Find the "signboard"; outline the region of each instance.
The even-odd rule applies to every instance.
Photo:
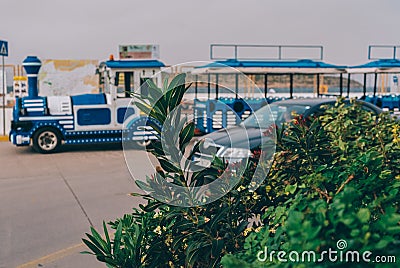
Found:
[[[122,59],[159,59],[159,45],[120,45],[119,48],[119,58]]]
[[[22,98],[23,97],[28,96],[27,83],[27,77],[23,76],[14,76],[14,81],[13,85],[14,97],[18,97]]]
[[[39,73],[39,82],[40,95],[47,96],[58,96],[73,95],[91,93],[99,93],[99,80],[96,74],[96,67],[98,64],[98,60],[61,60],[47,59],[42,61],[42,66]]]
[[[9,42],[5,41],[0,40],[0,56],[8,56],[8,43]]]

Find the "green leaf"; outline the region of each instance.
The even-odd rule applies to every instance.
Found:
[[[121,242],[122,234],[122,224],[123,223],[119,222],[115,233],[114,240],[113,251],[114,255],[119,255],[120,251]]]
[[[179,146],[181,151],[183,151],[185,145],[190,142],[194,135],[195,125],[193,122],[191,122],[185,126],[182,130],[180,134]]]
[[[297,183],[293,184],[295,185],[288,184],[285,188],[285,192],[289,192],[290,194],[294,194],[297,188]]]
[[[163,94],[161,89],[157,87],[152,79],[147,79],[146,82],[149,88],[149,94],[154,101],[156,101],[162,98]]]
[[[167,160],[160,158],[158,160],[162,168],[167,172],[180,172],[180,168],[176,167],[174,164]]]
[[[194,242],[190,244],[189,245],[186,251],[187,253],[186,258],[186,262],[187,266],[192,267],[196,261],[196,260],[200,259],[204,259],[205,255],[201,253],[203,249],[211,246],[209,241],[201,241],[199,242]]]
[[[382,238],[374,247],[374,249],[383,249],[387,247],[390,243],[394,241],[394,238],[386,236]]]
[[[367,223],[369,221],[371,214],[369,210],[370,209],[365,208],[361,208],[357,213],[357,216],[359,220],[363,223]]]
[[[212,240],[211,257],[212,258],[214,258],[214,261],[211,267],[219,267],[219,265],[218,264],[221,256],[222,250],[224,247],[224,240],[222,239],[218,239],[218,238]]]
[[[216,232],[218,231],[218,224],[221,222],[226,221],[227,214],[229,211],[229,207],[224,207],[226,208],[221,209],[218,214],[217,214],[213,217],[212,217],[208,223],[209,226],[211,231]]]
[[[82,239],[82,240],[86,246],[90,248],[94,254],[99,256],[103,255],[102,251],[93,243],[89,241],[86,239]],[[89,234],[86,233],[87,237]]]
[[[156,209],[162,205],[163,205],[163,203],[156,201],[152,201],[152,202],[143,207],[143,210],[147,212],[152,212],[156,210]]]
[[[166,94],[166,98],[169,104],[169,111],[171,111],[176,107],[179,105],[182,100],[184,94],[187,89],[185,86],[185,80],[186,74],[182,73],[174,77],[170,84],[169,84],[167,93]]]
[[[152,192],[154,189],[146,183],[142,181],[135,180],[136,185],[141,189],[146,192]]]
[[[87,234],[88,238],[102,251],[106,254],[109,253],[111,253],[107,250],[108,248],[107,243],[105,242],[93,227],[91,227],[91,231],[93,235]]]
[[[168,91],[168,78],[167,76],[164,80],[163,84],[163,88],[162,88],[165,94],[166,91]]]
[[[110,253],[111,251],[111,243],[108,232],[106,225],[106,224],[103,220],[103,226],[104,234],[106,238],[106,241],[108,246],[107,248]]]
[[[141,111],[147,115],[151,115],[150,114],[152,110],[152,108],[149,104],[141,102],[135,101],[134,100],[134,105],[136,105]]]

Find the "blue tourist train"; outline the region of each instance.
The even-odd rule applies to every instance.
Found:
[[[399,113],[400,105],[400,87],[398,81],[400,74],[400,61],[397,56],[400,46],[370,45],[368,51],[368,60],[375,60],[362,65],[354,66],[336,65],[323,62],[323,46],[273,45],[257,45],[215,44],[210,46],[210,59],[215,61],[195,68],[192,73],[196,76],[194,80],[198,80],[197,76],[203,76],[203,80],[208,81],[207,88],[202,88],[195,82],[194,115],[197,132],[202,134],[211,132],[237,124],[247,117],[254,111],[268,103],[288,98],[321,97],[334,97],[359,98],[372,103],[390,112]],[[226,76],[231,76],[231,80],[236,81],[230,87],[231,91],[228,97],[221,94]],[[382,48],[393,54],[386,58],[373,58],[374,50]],[[214,52],[220,48],[226,48],[234,54],[230,57],[217,57]],[[243,57],[240,53],[242,48],[245,51],[257,51],[253,55]],[[283,86],[278,89],[273,85],[274,81],[284,81]],[[312,56],[298,57],[301,52],[309,52],[313,51]],[[253,85],[257,84],[258,90],[248,88],[249,80]],[[266,57],[262,57],[262,51],[272,52]],[[301,79],[308,79],[308,86],[301,83]],[[295,51],[298,55],[288,55],[291,50]],[[238,77],[245,75],[248,79],[238,79]],[[204,94],[200,96],[201,89]]]
[[[196,67],[190,71],[194,82],[190,91],[195,93],[190,100],[189,114],[193,114],[197,134],[208,133],[237,124],[247,117],[254,111],[269,103],[286,98],[298,98],[310,96],[325,97],[357,97],[392,112],[399,113],[400,107],[400,88],[398,80],[400,76],[400,61],[397,57],[398,46],[382,46],[393,50],[393,57],[373,59],[371,51],[377,46],[370,46],[368,60],[375,60],[362,65],[354,66],[335,65],[323,62],[323,46],[210,45],[210,58],[214,61],[205,65]],[[71,96],[38,96],[38,74],[41,64],[39,58],[30,56],[25,59],[23,64],[28,77],[28,97],[16,98],[11,127],[10,141],[17,146],[31,146],[40,153],[50,153],[56,151],[63,144],[93,144],[119,142],[128,139],[138,146],[144,147],[157,137],[148,122],[149,118],[142,114],[136,106],[130,105],[132,92],[148,95],[149,89],[146,82],[150,78],[160,88],[162,83],[161,72],[166,65],[157,60],[117,60],[111,59],[100,63],[97,70],[101,84],[100,93]],[[252,49],[268,48],[278,52],[274,58],[250,57],[240,57],[239,48]],[[317,51],[317,57],[301,58],[285,57],[286,49],[312,49]],[[222,47],[234,48],[234,56],[229,58],[218,58],[214,56],[213,49]],[[257,84],[258,91],[253,87]]]
[[[160,86],[161,82],[160,69],[166,65],[157,60],[110,60],[100,63],[98,71],[103,88],[99,94],[87,94],[72,96],[38,96],[38,73],[42,63],[37,57],[29,56],[24,60],[23,65],[28,77],[28,96],[16,99],[16,103],[13,110],[13,118],[11,124],[10,141],[17,146],[27,146],[32,145],[35,150],[42,153],[51,153],[57,151],[62,144],[91,144],[121,142],[123,138],[122,132],[129,128],[129,135],[123,136],[132,140],[139,146],[144,146],[156,137],[151,127],[147,125],[147,117],[142,114],[136,106],[130,105],[131,99],[131,92],[140,88],[142,94],[146,94],[146,79],[152,79],[155,84]]]

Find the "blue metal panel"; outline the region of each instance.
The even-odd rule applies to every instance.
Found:
[[[164,63],[161,62],[157,60],[122,60],[118,61],[106,61],[106,66],[110,68],[128,68],[126,69],[133,68],[156,68],[165,67]]]
[[[206,121],[207,102],[205,101],[201,101],[197,99],[195,99],[194,102],[194,109],[193,107],[194,113],[194,120],[196,127],[201,133],[205,133],[207,132],[206,129],[207,126],[205,121]]]
[[[325,62],[309,60],[308,59],[293,61],[260,61],[254,60],[250,61],[246,60],[240,60],[231,59],[227,60],[221,61],[216,61],[212,63],[202,66],[196,68],[222,68],[227,66],[235,68],[242,67],[254,68],[255,67],[262,68],[266,68],[270,67],[275,68],[340,68],[345,68],[348,66],[342,66],[325,63]]]
[[[91,109],[79,109],[77,112],[77,119],[78,125],[84,126],[85,125],[107,125],[111,123],[111,113],[110,109],[106,108],[95,108]]]
[[[38,81],[38,74],[41,67],[41,61],[35,56],[28,56],[23,62],[23,66],[28,76],[28,92],[29,98],[36,98],[38,95],[38,89],[37,85]]]
[[[121,124],[123,123],[125,118],[127,118],[132,115],[135,114],[135,110],[133,108],[129,108],[123,107],[125,108],[118,108],[117,111],[117,121],[120,125]]]
[[[276,98],[267,99],[261,98],[248,98],[244,99],[226,98],[221,98],[218,100],[211,100],[203,101],[195,100],[194,104],[195,124],[198,130],[203,133],[210,133],[218,129],[213,122],[217,119],[221,127],[225,128],[230,126],[232,122],[232,117],[228,118],[229,113],[235,117],[234,121],[237,124],[241,122],[246,116],[248,116],[268,103],[281,100],[286,98]],[[217,117],[217,113],[219,113],[218,118]]]
[[[37,97],[33,98],[29,97],[25,97],[21,99],[21,104],[20,108],[24,110],[22,111],[24,115],[25,116],[43,116],[46,114],[47,106],[47,101],[46,97]]]
[[[381,108],[387,108],[387,109],[392,111],[396,108],[400,109],[400,96],[398,95],[378,95],[374,96],[370,95],[368,95],[365,97],[365,101],[373,104]]]
[[[71,97],[73,106],[74,105],[95,105],[106,104],[106,98],[105,94],[82,94],[84,95],[79,95],[73,96]]]
[[[400,66],[400,60],[396,59],[382,59],[374,61],[361,65],[349,67],[352,68],[399,68]]]

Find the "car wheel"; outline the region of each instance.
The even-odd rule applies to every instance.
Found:
[[[48,153],[53,153],[57,151],[58,150],[61,143],[61,136],[58,131],[52,128],[42,128],[37,131],[33,136],[33,147],[37,152],[45,154]]]

